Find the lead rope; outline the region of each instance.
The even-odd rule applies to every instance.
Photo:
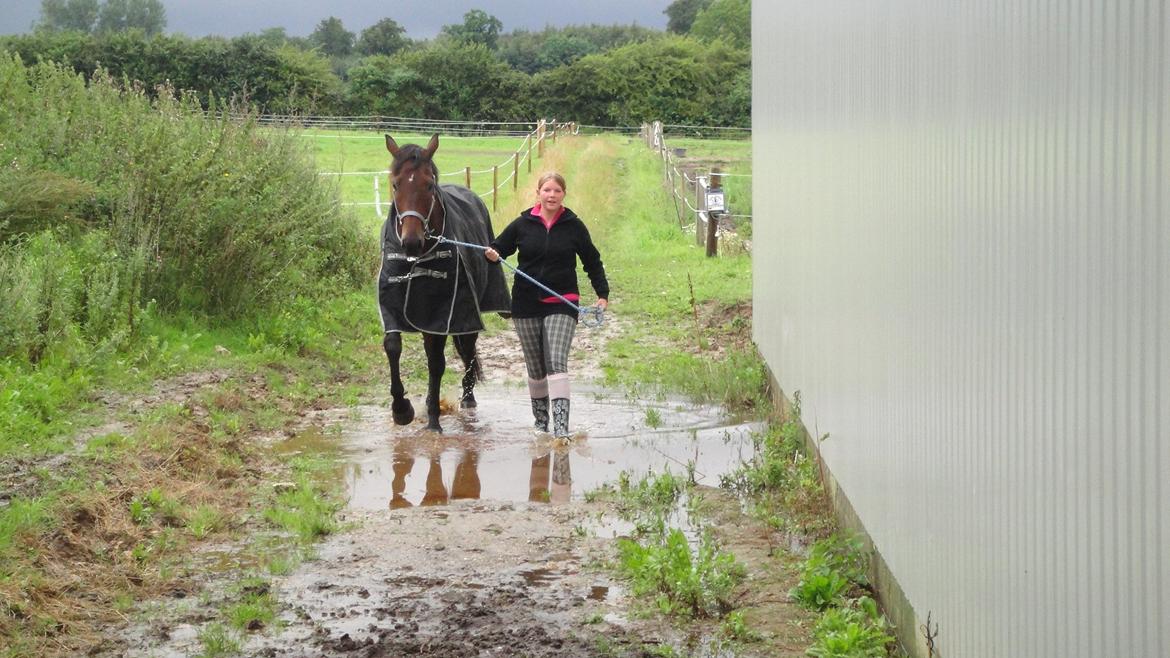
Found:
[[[582,307],[549,288],[531,276],[501,258],[497,261],[508,267],[511,271],[527,279],[540,288],[554,296],[577,311],[579,320],[587,327],[593,328],[600,327],[604,322],[604,309],[596,306]],[[440,235],[437,242],[441,243],[445,242],[486,252],[489,247],[480,245],[453,240]]]

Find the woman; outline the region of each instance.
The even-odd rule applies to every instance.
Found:
[[[576,271],[578,257],[598,298],[596,306],[606,309],[609,288],[601,258],[584,223],[563,202],[566,190],[565,180],[559,173],[549,172],[539,176],[537,187],[537,204],[512,221],[491,244],[484,254],[493,263],[518,251],[518,268],[572,302],[580,304]],[[512,318],[521,343],[529,379],[528,384],[536,430],[548,432],[551,412],[553,436],[568,437],[570,389],[567,361],[578,316],[575,309],[523,277],[516,276],[512,291]]]

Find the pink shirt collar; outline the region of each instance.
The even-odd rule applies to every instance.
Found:
[[[538,202],[531,211],[532,215],[541,219],[542,223],[549,229],[559,218],[565,212],[565,207],[562,205],[555,216],[551,219],[547,219],[541,215],[542,208]]]

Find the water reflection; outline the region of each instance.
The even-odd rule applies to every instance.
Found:
[[[461,499],[521,502],[561,503],[582,498],[585,493],[615,479],[623,469],[639,475],[669,468],[677,474],[691,467],[698,482],[718,486],[720,474],[731,472],[752,453],[751,433],[759,425],[727,416],[720,409],[676,401],[637,401],[586,398],[574,412],[583,433],[566,446],[555,443],[551,435],[534,435],[525,420],[529,414],[527,399],[511,390],[486,386],[475,413],[463,411],[444,418],[444,434],[425,431],[420,422],[402,428],[394,425],[386,407],[364,407],[347,414],[336,431],[306,431],[279,446],[286,453],[328,454],[338,461],[348,494],[348,508],[368,510],[402,509],[447,504]],[[649,408],[660,421],[653,429],[645,424]]]
[[[426,456],[427,468],[424,493],[419,505],[424,506],[442,505],[456,499],[479,499],[481,488],[478,470],[479,454],[478,450],[466,449],[461,452],[460,458],[454,470],[454,476],[449,489],[443,477],[443,467],[440,453],[433,451]],[[393,476],[391,487],[392,495],[389,504],[390,509],[400,509],[413,506],[405,495],[407,480],[418,460],[406,441],[395,445],[392,464]]]
[[[545,449],[543,453],[531,459],[531,465],[529,485],[529,501],[536,502],[548,502],[560,504],[569,502],[571,495],[571,487],[572,483],[569,452],[567,448]]]

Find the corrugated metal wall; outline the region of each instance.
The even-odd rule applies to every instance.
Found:
[[[831,436],[821,445],[829,466],[918,615],[939,622],[937,646],[945,658],[1072,657],[1165,658],[1170,652],[1170,155],[1170,7],[1158,0],[998,0],[962,3],[944,0],[758,0],[753,4],[755,338],[785,393],[801,391],[808,430]]]

